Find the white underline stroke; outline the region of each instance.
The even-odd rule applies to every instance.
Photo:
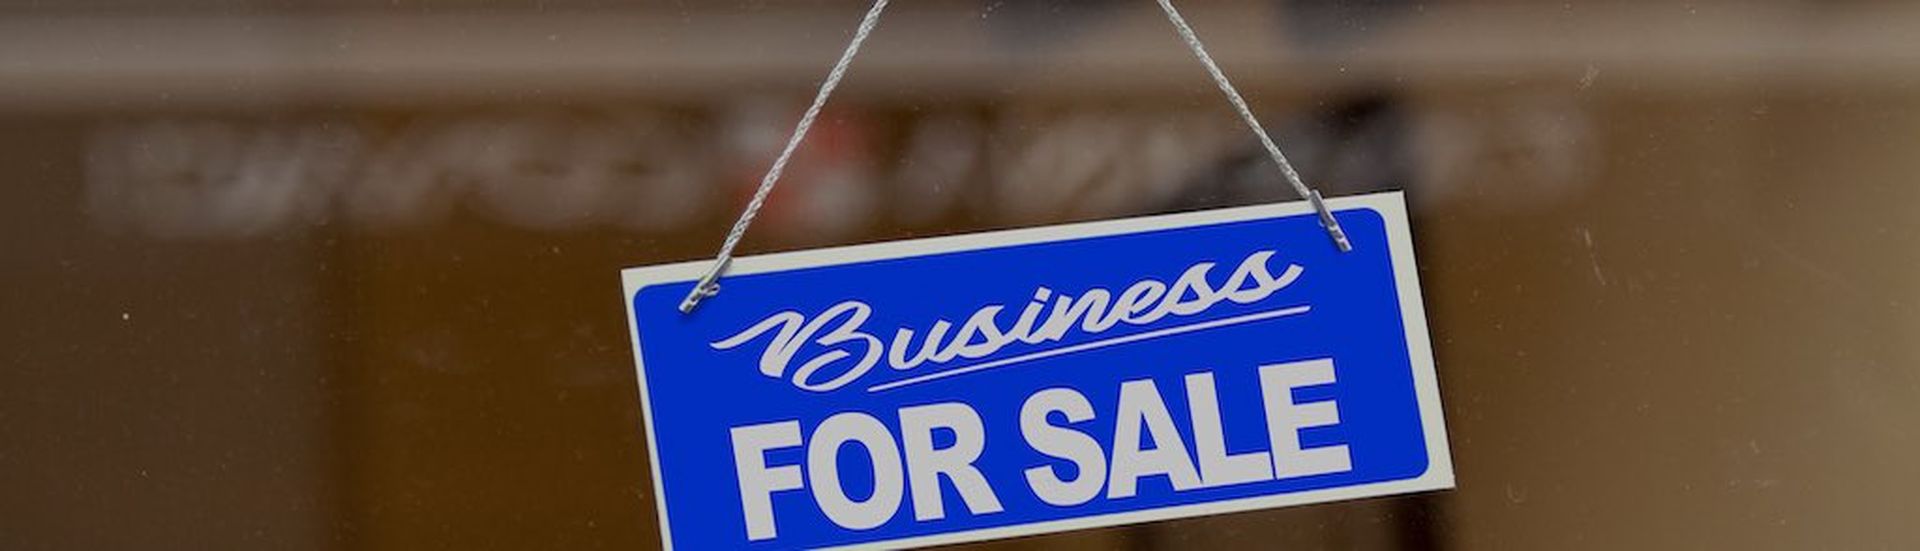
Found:
[[[1172,327],[1030,353],[876,385],[866,389],[870,393],[874,393],[1004,366],[1095,349],[1186,333],[1306,313],[1311,309],[1309,304]]]

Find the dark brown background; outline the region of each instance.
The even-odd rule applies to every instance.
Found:
[[[861,9],[863,2],[282,3],[176,0],[160,3],[0,3],[0,529],[1,549],[421,549],[650,548],[658,543],[617,269],[708,256]],[[1895,3],[1335,3],[1191,1],[1186,10],[1310,178],[1333,194],[1407,189],[1460,487],[1453,491],[1081,532],[980,545],[991,549],[1390,548],[1913,548],[1920,475],[1920,283],[1920,56],[1920,9]],[[1291,199],[1149,2],[947,2],[897,4],[745,249],[758,252]]]

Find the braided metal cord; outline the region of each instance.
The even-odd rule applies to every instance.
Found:
[[[785,168],[813,125],[832,93],[844,76],[865,41],[876,26],[889,0],[877,0],[864,17],[850,42],[818,90],[812,103],[800,120],[785,146],[763,178],[753,197],[726,237],[709,270],[683,300],[679,308],[682,313],[690,313],[700,300],[719,294],[719,286],[717,280],[730,264],[734,251],[777,183]]]
[[[865,41],[876,26],[889,0],[876,0],[863,19],[845,50],[824,81],[781,152],[776,158],[740,217],[729,232],[709,269],[678,307],[682,313],[690,313],[703,299],[717,295],[719,291],[718,279],[730,265],[734,251],[776,185],[785,168],[813,125],[834,90],[842,79]],[[1342,252],[1351,250],[1350,242],[1318,192],[1307,186],[1256,117],[1246,102],[1208,53],[1196,33],[1168,0],[1157,0],[1169,20],[1241,117],[1257,137],[1294,191],[1310,202],[1319,215],[1321,223]]]

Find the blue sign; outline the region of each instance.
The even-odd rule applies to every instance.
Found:
[[[675,309],[708,264],[701,262],[626,270],[624,277],[663,537],[668,548],[729,549],[931,545],[1447,488],[1453,479],[1403,198],[1392,192],[1328,201],[1355,246],[1339,253],[1304,202],[768,255],[735,260],[719,294],[686,316]]]

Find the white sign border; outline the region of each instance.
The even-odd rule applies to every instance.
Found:
[[[833,549],[888,549],[952,544],[1042,534],[1454,488],[1455,479],[1439,396],[1439,391],[1403,192],[1395,191],[1326,199],[1327,206],[1335,212],[1358,209],[1372,210],[1384,218],[1420,415],[1428,453],[1428,469],[1418,477],[1401,480],[1030,523],[863,543]],[[887,242],[742,257],[734,260],[727,274],[737,276],[852,263],[894,259],[1282,217],[1315,212],[1307,201],[1282,203]],[[658,452],[633,297],[639,290],[652,285],[692,282],[703,276],[712,259],[626,269],[621,273],[663,549],[674,549]],[[726,300],[723,295],[708,300]]]

